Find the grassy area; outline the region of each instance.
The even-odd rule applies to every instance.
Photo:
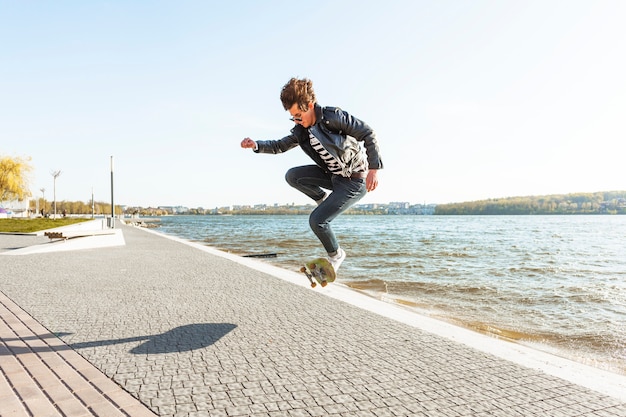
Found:
[[[30,233],[49,229],[73,224],[91,220],[87,218],[65,218],[53,219],[47,218],[25,219],[15,219],[12,218],[8,219],[0,219],[0,232],[13,233]]]

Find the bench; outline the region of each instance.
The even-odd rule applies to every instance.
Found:
[[[50,239],[59,239],[66,240],[80,237],[84,237],[100,235],[104,235],[115,234],[114,229],[108,229],[104,230],[79,231],[77,230],[64,232],[58,231],[44,232],[44,236],[48,237]]]
[[[65,239],[62,232],[45,232],[44,235],[51,239]]]

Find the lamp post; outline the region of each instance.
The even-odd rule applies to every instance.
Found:
[[[51,174],[53,176],[54,180],[54,190],[53,188],[54,196],[54,217],[52,217],[56,220],[57,213],[56,200],[56,180],[61,173],[60,169],[56,171],[52,171]]]
[[[110,159],[111,181],[111,211],[112,215],[111,216],[111,228],[115,228],[115,218],[114,199],[114,185],[113,187],[114,181],[113,182],[114,178],[113,172],[114,172],[113,156],[111,156]]]

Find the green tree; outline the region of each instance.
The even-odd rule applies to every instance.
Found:
[[[31,194],[28,187],[28,176],[32,169],[30,163],[30,158],[13,158],[5,156],[0,158],[0,201],[18,200],[22,201],[25,197],[29,197]]]

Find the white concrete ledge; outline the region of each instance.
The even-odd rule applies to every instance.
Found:
[[[110,229],[106,228],[106,222],[101,219],[98,219],[38,232],[37,235],[42,237],[47,232],[60,233],[62,237],[52,238],[50,242],[29,246],[0,253],[0,255],[27,255],[31,254],[99,248],[125,245],[124,237],[121,229]]]

